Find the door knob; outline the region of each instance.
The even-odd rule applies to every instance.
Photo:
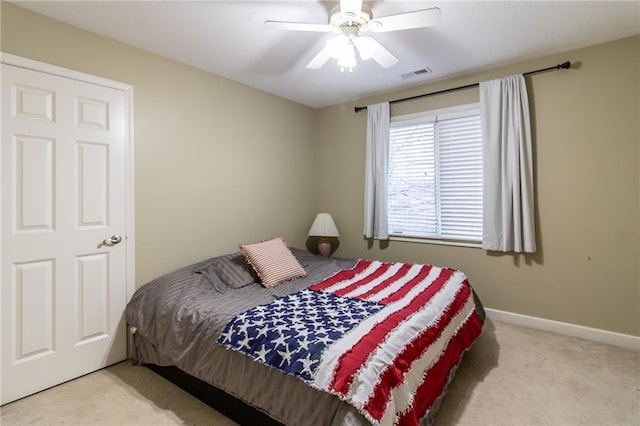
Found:
[[[103,244],[108,245],[114,245],[119,243],[122,241],[122,237],[121,236],[116,234],[111,237],[104,240],[103,239]]]

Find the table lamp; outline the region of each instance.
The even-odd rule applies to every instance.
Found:
[[[329,256],[331,252],[331,245],[328,238],[331,237],[338,237],[339,233],[333,220],[331,215],[327,213],[319,213],[316,217],[308,233],[308,236],[315,236],[320,237],[318,244],[318,250],[319,254],[325,257]]]

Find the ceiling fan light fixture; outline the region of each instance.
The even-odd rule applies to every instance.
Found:
[[[346,55],[349,48],[349,41],[347,37],[343,35],[339,35],[329,39],[326,43],[326,47],[330,53],[333,58],[338,59]]]
[[[342,72],[346,68],[348,68],[350,72],[353,72],[353,68],[357,66],[357,63],[355,54],[355,50],[354,46],[352,42],[348,42],[347,47],[343,52],[342,56],[338,58],[338,64]]]
[[[360,56],[362,60],[367,60],[371,58],[375,53],[378,45],[373,39],[369,37],[365,37],[361,36],[354,39],[354,42],[356,46]]]
[[[344,71],[346,67],[351,72],[353,72],[353,68],[357,66],[357,62],[355,54],[355,48],[353,38],[343,35],[338,35],[327,40],[325,48],[329,53],[332,58],[336,59],[341,70]]]

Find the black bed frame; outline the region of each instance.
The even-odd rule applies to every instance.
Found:
[[[148,368],[216,410],[240,425],[283,426],[281,423],[273,419],[263,412],[247,404],[224,391],[186,373],[174,366],[163,367],[151,364],[143,364]]]

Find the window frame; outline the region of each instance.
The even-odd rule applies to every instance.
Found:
[[[468,112],[474,111],[480,114],[480,102],[473,102],[473,103],[418,112],[394,116],[390,118],[391,123],[403,122],[401,124],[408,125],[422,123],[426,121],[434,121],[472,115]],[[465,247],[474,248],[482,248],[482,240],[477,241],[471,240],[465,240],[446,237],[436,237],[416,236],[393,234],[391,229],[389,229],[389,240],[396,241],[414,243]],[[437,183],[436,190],[439,194],[440,188],[440,171],[438,170],[436,174]],[[434,148],[438,153],[439,149],[439,144],[435,144]],[[437,201],[437,208],[440,209],[440,203]],[[435,168],[440,166],[438,161]],[[437,216],[440,218],[440,211]]]

